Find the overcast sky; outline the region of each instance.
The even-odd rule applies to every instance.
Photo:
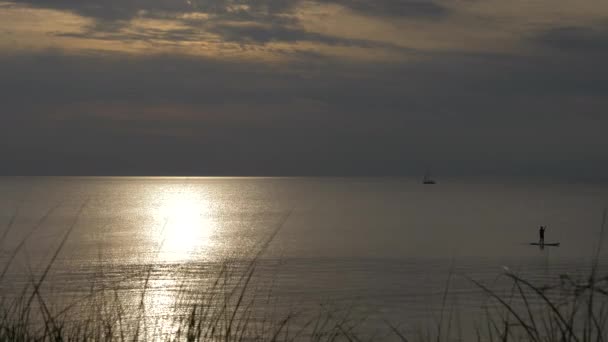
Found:
[[[608,181],[608,4],[607,0],[372,0],[44,0],[0,1],[0,174],[269,175],[421,175],[428,166],[437,176],[540,177],[570,181]]]

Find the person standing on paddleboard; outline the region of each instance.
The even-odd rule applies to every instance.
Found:
[[[544,226],[540,226],[539,233],[539,242],[541,245],[544,244],[544,234],[546,227]]]

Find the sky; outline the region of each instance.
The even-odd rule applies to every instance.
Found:
[[[564,181],[608,181],[608,1],[602,0],[322,0],[0,0],[0,169],[1,175],[254,175],[421,176],[428,167],[437,176],[546,178]]]

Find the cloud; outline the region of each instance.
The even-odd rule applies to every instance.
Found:
[[[331,45],[355,46],[366,48],[383,48],[398,50],[397,45],[387,42],[380,43],[367,39],[348,38],[320,32],[312,32],[303,28],[294,12],[301,0],[235,0],[190,0],[186,1],[164,0],[110,0],[102,2],[95,0],[85,0],[81,1],[67,0],[50,1],[46,0],[23,0],[18,3],[36,8],[47,8],[71,12],[96,20],[93,24],[86,26],[82,32],[53,32],[49,34],[59,37],[116,41],[133,41],[148,42],[153,40],[176,44],[186,42],[205,41],[216,38],[229,42],[260,44],[271,42],[299,42],[303,41]],[[428,0],[382,0],[373,2],[353,0],[332,0],[319,2],[318,4],[333,3],[367,15],[377,16],[435,18],[443,16],[448,12],[446,8]],[[147,20],[157,24],[141,27],[136,24]],[[163,27],[170,22],[179,27]]]
[[[556,27],[539,33],[534,39],[535,42],[551,48],[567,52],[592,53],[608,53],[608,27],[602,27],[596,28],[594,27],[568,26],[566,27]]]
[[[224,40],[230,42],[265,44],[271,42],[296,42],[307,41],[330,45],[335,45],[354,46],[370,48],[385,48],[399,50],[404,50],[395,45],[391,44],[361,39],[356,39],[342,38],[314,32],[309,32],[299,28],[280,26],[276,25],[270,26],[217,24],[209,29],[209,31],[219,35]]]
[[[0,64],[3,110],[0,116],[0,135],[3,155],[7,156],[5,173],[45,172],[195,174],[316,174],[347,175],[418,174],[420,165],[433,164],[440,174],[516,174],[528,168],[565,178],[577,176],[573,171],[559,168],[576,160],[582,172],[597,179],[606,173],[605,151],[608,143],[603,127],[608,126],[608,119],[602,110],[608,103],[600,90],[583,96],[566,83],[551,85],[555,79],[577,79],[578,68],[543,67],[530,59],[449,54],[430,56],[422,60],[394,65],[378,65],[311,58],[285,65],[174,56],[139,57],[120,55],[89,56],[50,54],[3,57]],[[30,158],[27,162],[20,159],[25,153]]]
[[[251,19],[263,14],[266,18],[270,15],[291,13],[302,0],[109,0],[101,2],[97,0],[21,0],[17,3],[26,4],[36,7],[72,11],[81,15],[102,20],[128,20],[140,15],[165,16],[173,16],[179,13],[202,12],[234,18],[238,17]],[[376,1],[354,0],[329,0],[325,1],[318,1],[319,4],[334,3],[368,15],[430,18],[436,18],[444,16],[449,12],[448,8],[432,0],[380,0]]]
[[[83,39],[127,42],[131,41],[142,42],[162,41],[176,44],[194,42],[216,42],[261,45],[273,42],[284,42],[288,43],[307,42],[336,46],[347,46],[369,48],[380,48],[403,52],[412,51],[393,44],[362,39],[343,38],[314,32],[310,32],[296,26],[285,26],[277,24],[260,24],[252,22],[243,24],[227,23],[220,21],[211,21],[200,27],[187,26],[178,21],[172,21],[173,25],[157,21],[156,24],[141,25],[142,20],[128,23],[104,24],[97,23],[80,32],[58,32],[51,34],[52,36],[78,38]]]
[[[54,36],[97,40],[127,42],[134,41],[139,43],[146,42],[162,41],[170,43],[199,42],[207,39],[209,36],[197,29],[191,28],[165,29],[156,28],[134,29],[127,29],[123,26],[119,27],[107,28],[107,27],[100,31],[96,25],[94,29],[89,29],[83,32],[55,33]]]
[[[146,11],[170,13],[179,13],[192,11],[192,6],[187,1],[163,0],[128,0],[124,1],[116,0],[99,1],[93,0],[21,0],[16,3],[24,5],[29,5],[35,7],[70,11],[84,16],[102,20],[128,20]]]
[[[355,0],[329,0],[329,1],[346,7],[364,14],[385,17],[395,17],[431,19],[443,18],[451,12],[448,8],[438,3],[431,0],[383,0],[377,1]]]
[[[57,3],[33,0],[33,4],[58,7],[54,10],[44,10],[14,5],[10,12],[0,13],[0,17],[10,18],[19,17],[20,29],[14,32],[4,31],[8,39],[3,41],[7,52],[19,51],[23,45],[32,50],[43,50],[48,47],[63,49],[78,53],[113,52],[127,52],[137,54],[162,54],[166,53],[223,58],[255,59],[269,61],[276,61],[301,58],[305,56],[376,60],[396,60],[404,54],[416,53],[415,49],[405,47],[389,41],[379,41],[371,37],[350,37],[330,32],[316,32],[314,28],[302,26],[299,16],[290,12],[293,7],[271,1],[252,1],[245,5],[218,1],[215,6],[209,2],[205,2],[206,9],[196,4],[190,4],[191,12],[184,12],[183,6],[162,6],[164,2],[150,2],[147,10],[135,10],[137,1],[123,3],[124,11],[118,2],[113,10],[123,14],[114,16],[107,13],[90,1],[79,3],[64,0]],[[86,14],[91,15],[91,10],[100,10],[100,14],[91,18],[78,16]],[[27,30],[28,20],[33,17],[37,18],[32,30]],[[55,23],[68,21],[60,18],[68,18],[73,24],[67,27]],[[47,20],[50,14],[55,19]],[[71,8],[72,14],[66,11]]]

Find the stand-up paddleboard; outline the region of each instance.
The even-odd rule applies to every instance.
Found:
[[[530,245],[539,246],[560,246],[560,244],[559,242],[555,243],[544,243],[532,242],[534,243],[529,243]]]

